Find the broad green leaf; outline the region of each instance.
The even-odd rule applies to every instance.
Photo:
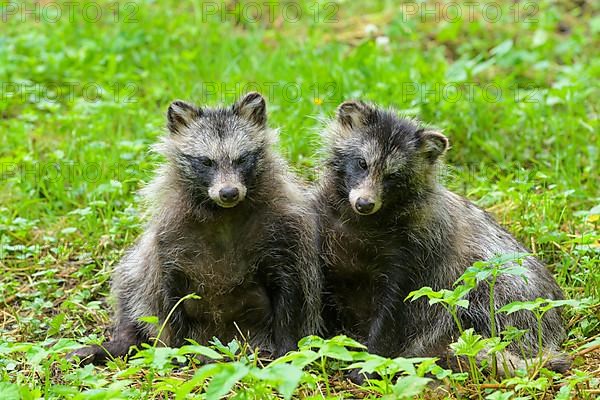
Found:
[[[196,354],[204,356],[210,358],[214,360],[219,360],[223,358],[223,356],[214,350],[208,347],[200,345],[195,342],[190,340],[193,344],[189,345],[185,345],[178,349],[178,354],[182,355],[191,354]]]
[[[410,375],[408,376],[399,378],[393,387],[393,393],[397,395],[399,399],[410,399],[421,394],[427,386],[433,379]]]
[[[303,373],[302,368],[288,364],[271,364],[264,369],[260,369],[254,372],[255,376],[262,380],[270,383],[275,386],[281,395],[286,399],[290,399],[297,387],[301,379]]]
[[[0,397],[1,399],[12,400],[19,400],[20,398],[19,390],[19,386],[16,384],[8,382],[0,382]]]
[[[486,348],[487,341],[483,339],[481,335],[475,334],[473,329],[472,328],[465,330],[459,338],[457,342],[450,344],[450,346],[454,352],[458,355],[463,355],[469,357],[474,357],[480,352]]]
[[[248,366],[239,362],[232,362],[234,363],[219,364],[206,390],[206,399],[211,400],[217,400],[229,393],[235,384],[245,377],[249,373],[250,369]]]
[[[484,398],[486,398],[486,400],[510,400],[514,399],[515,393],[512,391],[503,391],[497,390],[499,391],[495,391]]]
[[[52,336],[59,332],[62,326],[62,324],[67,314],[61,313],[53,317],[49,324],[48,336]]]
[[[540,304],[533,302],[523,302],[517,301],[508,304],[500,308],[497,312],[511,314],[518,311],[527,310],[532,311],[539,308]]]
[[[137,365],[141,365],[141,363],[148,364],[161,371],[171,368],[173,360],[177,360],[179,362],[185,362],[185,357],[179,354],[179,348],[161,347],[155,347],[149,346],[139,351],[132,357],[132,362]]]
[[[338,345],[334,343],[327,343],[321,347],[318,353],[320,357],[321,356],[344,361],[352,361],[353,359],[351,352],[343,346]]]
[[[291,352],[273,361],[271,364],[290,363],[294,365],[302,368],[310,364],[321,357],[319,354],[311,350],[302,350],[295,352]]]
[[[413,301],[421,297],[425,296],[431,299],[434,298],[441,298],[442,296],[441,292],[437,292],[435,291],[430,287],[425,286],[415,291],[410,292],[406,299],[411,299],[409,300]]]

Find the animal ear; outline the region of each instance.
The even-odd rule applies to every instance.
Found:
[[[348,100],[339,105],[337,109],[337,119],[341,125],[347,128],[356,128],[364,125],[367,121],[368,116],[372,113],[372,108],[367,104],[361,101],[355,100]]]
[[[202,112],[198,107],[181,100],[175,100],[170,105],[167,112],[168,128],[171,133],[177,133],[181,132],[181,129],[189,126],[193,120],[201,116]]]
[[[449,147],[449,142],[448,138],[438,131],[423,131],[421,138],[421,148],[426,157],[431,161],[435,161],[442,155],[446,152]]]
[[[266,111],[266,103],[264,98],[259,92],[250,92],[245,95],[236,102],[233,106],[233,111],[240,116],[248,120],[258,126],[262,126],[266,125],[267,118]]]

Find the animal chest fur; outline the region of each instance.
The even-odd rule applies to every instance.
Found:
[[[262,320],[270,313],[271,307],[269,294],[262,278],[262,273],[259,269],[259,262],[263,251],[268,251],[264,245],[265,225],[254,218],[236,224],[226,220],[209,224],[188,224],[181,229],[170,252],[170,256],[165,261],[165,268],[178,297],[193,293],[201,297],[200,299],[186,300],[184,306],[186,316],[191,320],[196,320],[206,324],[229,325],[233,322],[242,324],[245,319],[253,321]]]

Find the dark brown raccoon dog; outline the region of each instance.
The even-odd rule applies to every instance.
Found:
[[[448,345],[458,337],[458,330],[450,315],[440,306],[429,306],[426,300],[404,301],[410,292],[426,286],[437,290],[450,287],[475,261],[488,259],[496,254],[524,252],[524,248],[488,214],[469,201],[447,190],[437,179],[441,158],[448,148],[448,139],[442,134],[396,114],[359,101],[348,101],[339,106],[336,119],[329,126],[325,171],[317,189],[316,206],[320,215],[320,248],[325,279],[326,317],[330,334],[345,333],[366,344],[370,352],[385,356],[423,357],[445,355]],[[500,307],[513,301],[533,300],[537,298],[561,299],[563,294],[549,271],[534,256],[524,259],[527,280],[517,276],[500,275],[495,287],[495,306]],[[469,293],[470,306],[459,313],[461,324],[483,335],[490,335],[489,292],[487,285],[481,285]],[[569,361],[557,351],[566,334],[559,313],[552,309],[543,318],[543,346],[548,355],[547,367],[562,370],[568,368]],[[538,351],[536,320],[531,312],[524,311],[511,314],[496,314],[498,331],[510,326],[528,330],[521,342],[527,357],[533,357]],[[521,352],[514,344],[505,355],[513,368],[522,368]]]

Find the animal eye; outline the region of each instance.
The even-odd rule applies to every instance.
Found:
[[[200,159],[199,160],[202,165],[206,167],[212,167],[214,164],[214,162],[210,159],[207,157],[200,157]]]
[[[359,158],[357,161],[358,165],[361,169],[366,170],[367,168],[367,163],[365,159],[363,158]]]
[[[385,175],[384,178],[385,180],[390,181],[395,181],[402,180],[403,176],[401,172],[400,171],[396,171]]]
[[[233,161],[233,164],[237,166],[244,165],[248,165],[253,162],[254,162],[255,158],[255,155],[251,153],[248,153],[241,156]]]

